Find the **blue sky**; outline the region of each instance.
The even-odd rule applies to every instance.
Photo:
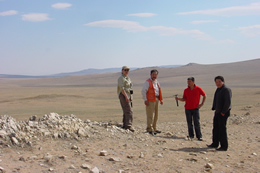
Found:
[[[203,64],[212,64],[233,62],[259,58],[260,28],[260,0],[220,0],[216,1],[202,0],[187,0],[183,1],[177,0],[84,0],[80,1],[64,0],[59,1],[53,0],[0,0],[0,74],[42,75],[77,71],[90,68],[109,68],[127,65],[131,67],[142,67],[166,65],[182,65],[192,62]]]

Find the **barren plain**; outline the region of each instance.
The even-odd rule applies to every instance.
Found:
[[[154,136],[145,133],[146,116],[144,103],[141,97],[141,88],[145,80],[149,77],[149,73],[152,68],[146,68],[130,71],[129,75],[134,85],[134,98],[133,105],[134,119],[133,126],[137,130],[133,133],[125,130],[121,130],[122,112],[116,93],[117,78],[120,76],[120,72],[102,74],[56,78],[36,79],[0,79],[0,115],[9,115],[19,121],[27,121],[33,114],[40,118],[53,112],[57,113],[62,116],[72,114],[83,121],[88,120],[90,129],[88,136],[75,139],[69,138],[55,138],[51,135],[35,135],[30,139],[33,145],[15,145],[8,138],[2,139],[0,147],[0,167],[7,172],[92,172],[164,172],[260,172],[259,148],[260,144],[260,115],[260,81],[260,59],[241,62],[210,65],[201,65],[192,63],[185,66],[173,68],[157,68],[159,72],[158,79],[161,85],[165,104],[159,107],[158,129],[163,132]],[[226,81],[226,85],[232,89],[232,106],[231,115],[227,124],[229,143],[229,150],[225,152],[217,152],[213,149],[207,149],[206,144],[211,144],[211,137],[213,113],[211,109],[213,95],[215,90],[214,77],[218,75],[223,75]],[[206,103],[200,110],[202,133],[204,141],[190,140],[186,139],[187,133],[187,127],[184,112],[184,102],[177,107],[173,95],[177,94],[181,95],[186,86],[186,79],[191,76],[195,77],[195,83],[203,88],[207,95]],[[108,151],[105,156],[99,156],[102,150]],[[51,160],[46,160],[46,155],[52,155]],[[4,129],[2,123],[0,129]]]

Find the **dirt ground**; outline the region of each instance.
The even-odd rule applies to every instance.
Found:
[[[213,149],[209,149],[205,145],[211,143],[213,113],[211,107],[215,87],[203,87],[207,95],[206,104],[200,109],[202,134],[204,141],[199,141],[195,139],[191,141],[186,138],[188,133],[182,102],[178,108],[172,95],[177,94],[181,95],[184,88],[163,87],[164,105],[159,107],[158,129],[163,132],[154,136],[144,132],[146,122],[144,105],[140,92],[141,88],[136,86],[134,96],[134,124],[135,132],[126,131],[116,126],[103,126],[95,123],[90,127],[95,131],[88,137],[78,139],[54,139],[50,137],[35,136],[31,146],[20,147],[13,145],[5,145],[0,142],[0,170],[7,172],[27,173],[46,172],[91,172],[95,167],[101,172],[112,173],[119,172],[124,173],[183,172],[260,172],[259,150],[260,146],[260,115],[259,88],[232,88],[233,97],[232,102],[233,106],[227,127],[228,131],[229,149],[225,152],[217,152]],[[24,120],[33,115],[40,117],[51,112],[56,112],[61,115],[68,115],[73,114],[83,120],[89,119],[93,122],[122,122],[122,111],[116,93],[115,87],[86,87],[25,87],[1,85],[0,114],[11,116],[18,120]],[[102,150],[108,151],[106,156],[99,156]]]
[[[227,127],[228,131],[229,147],[228,151],[222,152],[207,148],[206,144],[211,144],[212,117],[200,122],[204,141],[199,141],[195,139],[191,141],[186,138],[187,134],[187,126],[185,121],[175,122],[164,122],[158,123],[158,127],[163,133],[153,136],[145,132],[145,124],[137,124],[134,126],[136,130],[134,133],[123,130],[119,127],[115,126],[102,126],[94,123],[91,127],[96,131],[88,137],[77,140],[73,139],[54,139],[50,137],[35,137],[32,146],[27,146],[23,147],[0,145],[0,166],[6,172],[18,172],[23,173],[34,172],[88,172],[96,167],[101,172],[113,173],[114,172],[145,172],[210,172],[260,172],[260,161],[259,157],[260,137],[260,133],[259,129],[260,123],[259,113],[260,107],[260,103],[239,108],[241,114],[232,114],[229,119]],[[108,151],[104,157],[99,154],[102,150]],[[206,164],[211,164],[209,169]],[[114,159],[114,161],[109,160]]]

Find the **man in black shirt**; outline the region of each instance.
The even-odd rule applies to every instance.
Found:
[[[212,110],[215,110],[215,113],[213,121],[213,129],[212,134],[213,132],[212,144],[208,145],[207,146],[211,148],[218,148],[218,149],[215,150],[222,151],[227,151],[228,147],[227,133],[226,126],[227,119],[230,115],[231,105],[231,101],[232,93],[230,89],[224,84],[225,82],[223,77],[222,76],[219,76],[215,77],[215,83],[217,87],[216,91],[215,92],[213,103]],[[220,147],[219,149],[218,147],[220,142]]]

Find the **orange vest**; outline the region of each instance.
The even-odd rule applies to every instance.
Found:
[[[150,77],[147,81],[149,82],[149,86],[148,90],[146,94],[147,100],[151,102],[156,102],[155,91],[152,81],[151,82]],[[162,96],[161,89],[158,83],[157,83],[159,90],[159,100],[162,100]]]

